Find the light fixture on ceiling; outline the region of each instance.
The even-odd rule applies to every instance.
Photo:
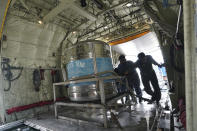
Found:
[[[37,22],[40,24],[44,23],[40,20]]]
[[[105,26],[104,29],[107,29],[108,27],[109,26]]]
[[[76,34],[78,32],[74,31],[73,30],[72,34]]]
[[[130,3],[127,3],[126,6],[129,7],[133,4]]]

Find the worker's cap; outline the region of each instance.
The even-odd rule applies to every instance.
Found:
[[[145,53],[142,52],[138,54],[138,58],[141,59],[145,57]]]
[[[121,60],[125,59],[125,55],[120,55],[119,58],[119,60]]]

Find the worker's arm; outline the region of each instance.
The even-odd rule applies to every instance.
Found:
[[[134,64],[133,62],[134,68],[140,67],[139,66],[139,60],[137,60]]]
[[[118,74],[120,74],[118,72],[118,68],[115,68],[114,71],[115,72]]]
[[[118,68],[117,68],[113,71],[118,72],[118,75],[123,76],[128,75],[131,67],[129,67],[133,65],[133,62],[128,61],[123,64],[119,64]]]
[[[122,66],[120,64],[118,67],[114,69],[114,73],[115,71],[118,75],[123,76],[124,76],[124,72]]]
[[[151,57],[153,56],[149,56],[153,64],[159,66],[157,67],[161,67],[163,66],[159,64]]]

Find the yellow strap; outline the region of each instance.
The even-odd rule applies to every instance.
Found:
[[[5,22],[7,14],[8,9],[9,7],[9,5],[11,1],[12,0],[8,0],[4,14],[4,16],[1,27],[0,34],[0,41],[2,36],[2,35]]]

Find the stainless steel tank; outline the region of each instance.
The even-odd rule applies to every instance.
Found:
[[[113,71],[112,61],[110,56],[109,45],[101,41],[93,40],[90,40],[86,41],[80,42],[75,45],[75,46],[71,47],[66,50],[66,65],[67,75],[68,79],[79,78],[81,77],[93,75],[95,73],[94,62],[94,51],[95,49],[97,73],[98,72]],[[94,82],[82,82],[84,83],[70,84],[68,89],[68,93],[70,100],[75,101],[92,101],[100,99],[100,95],[99,90],[98,83]],[[105,80],[104,83],[104,87],[106,95],[106,98],[108,98],[116,95],[117,93],[115,82],[114,80]],[[100,77],[112,75],[113,74],[107,73],[109,74],[104,74],[100,76]]]

